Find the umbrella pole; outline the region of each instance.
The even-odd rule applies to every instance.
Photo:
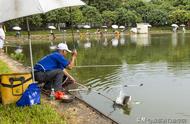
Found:
[[[69,7],[70,13],[71,26],[72,35],[73,45],[74,49],[76,49],[75,44],[74,37],[73,24],[72,11],[71,7]]]
[[[70,11],[70,15],[71,25],[72,37],[74,50],[76,50],[75,43],[74,35],[73,26],[73,22],[72,11],[71,7],[69,7]],[[76,66],[77,64],[77,58],[76,60]]]
[[[34,68],[33,59],[32,48],[31,37],[30,32],[30,28],[29,24],[28,17],[26,18],[27,26],[28,37],[29,45],[30,54],[31,68],[33,81],[35,81],[34,72]]]

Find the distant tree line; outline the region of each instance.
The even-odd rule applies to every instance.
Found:
[[[71,22],[76,26],[82,24],[88,24],[92,26],[96,27],[104,25],[110,26],[113,24],[128,26],[135,26],[137,22],[142,22],[149,23],[154,26],[160,26],[171,25],[172,23],[190,25],[190,0],[152,0],[148,2],[141,0],[82,0],[88,5],[82,7],[66,8],[52,11],[45,14],[35,15],[29,17],[29,21],[32,29],[41,29],[47,27],[47,23],[51,23],[59,27],[59,24],[65,23],[67,27],[71,26]],[[25,17],[20,19],[12,20],[13,21],[6,22],[6,26],[10,29],[13,25],[19,25],[23,27],[26,27]],[[71,20],[72,17],[72,22]]]

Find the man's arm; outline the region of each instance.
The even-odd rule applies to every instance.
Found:
[[[68,66],[67,65],[67,69],[71,69],[75,66],[75,62],[77,55],[77,51],[73,51],[71,60]]]

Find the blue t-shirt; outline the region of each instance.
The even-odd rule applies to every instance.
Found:
[[[44,72],[53,70],[58,69],[62,69],[62,70],[68,66],[69,65],[69,61],[66,59],[65,59],[63,55],[62,56],[59,52],[55,52],[53,53],[48,55],[43,58],[37,63],[36,64],[34,67],[34,70],[37,71],[44,71]]]

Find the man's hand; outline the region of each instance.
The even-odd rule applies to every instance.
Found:
[[[74,84],[78,82],[72,77],[70,77],[70,78],[73,84],[74,82]]]
[[[77,53],[76,48],[74,51],[73,49],[72,55],[73,57],[77,57]]]

